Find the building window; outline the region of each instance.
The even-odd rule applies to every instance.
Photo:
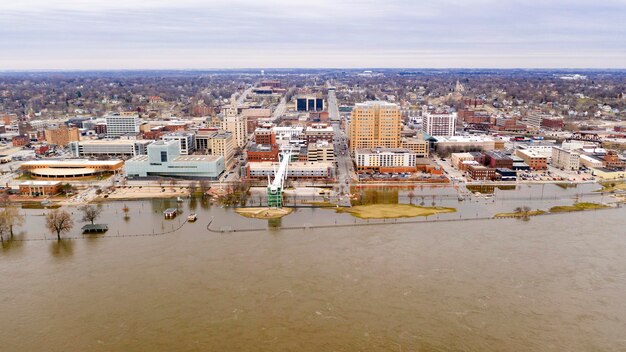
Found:
[[[167,151],[161,151],[161,162],[167,162]]]

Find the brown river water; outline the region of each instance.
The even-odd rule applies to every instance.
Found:
[[[3,244],[0,254],[0,351],[626,351],[626,208],[535,217],[528,221],[510,219],[443,222],[298,230],[265,229],[267,221],[244,219],[227,208],[186,201],[183,216],[164,221],[160,211],[176,202],[159,200],[128,202],[131,218],[122,220],[122,202],[106,203],[101,221],[111,226],[106,236],[81,236],[76,208],[77,227],[64,242],[44,241],[43,210],[27,210],[27,224],[13,242]],[[453,218],[487,211],[511,210],[517,197],[525,203],[547,201],[535,191],[534,200],[515,195],[482,201],[434,199],[441,204],[459,203],[466,213],[446,215]],[[354,223],[349,215],[322,209],[299,209],[275,225]],[[212,216],[215,228],[234,227],[263,228],[259,231],[216,233],[205,228]],[[182,225],[178,231],[160,236],[116,237],[123,234],[159,233]],[[191,209],[199,214],[198,222],[182,224]],[[552,203],[572,203],[571,199],[553,198]],[[562,190],[570,197],[576,190]]]

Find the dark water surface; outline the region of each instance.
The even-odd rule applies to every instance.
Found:
[[[200,219],[169,235],[115,238],[116,234],[160,232],[178,226],[184,216],[165,222],[160,212],[175,203],[166,201],[126,202],[131,210],[131,220],[122,220],[122,203],[107,203],[101,221],[112,227],[107,236],[61,241],[34,241],[5,243],[0,254],[0,351],[471,351],[626,351],[626,208],[538,217],[526,222],[512,219],[392,225],[351,228],[212,233],[205,228],[212,215],[218,227],[239,224],[253,228],[267,223],[243,218],[227,209],[197,203],[192,205]],[[321,209],[300,209],[283,220],[284,224],[350,222],[351,216]],[[16,236],[20,239],[44,238],[42,210],[28,210],[27,233]],[[479,209],[511,210],[508,202],[492,205],[475,202]],[[184,204],[186,215],[191,204]]]

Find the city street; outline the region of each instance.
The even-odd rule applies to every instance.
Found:
[[[278,105],[276,107],[272,115],[272,122],[274,122],[276,121],[282,116],[286,109],[286,99],[284,96],[280,101]]]
[[[337,180],[341,190],[342,185],[344,188],[344,192],[349,192],[352,179],[356,178],[354,174],[354,169],[351,157],[348,149],[346,133],[340,128],[340,118],[336,96],[334,91],[330,90],[328,94],[328,109],[330,118],[334,132],[334,148],[336,156],[337,168]]]

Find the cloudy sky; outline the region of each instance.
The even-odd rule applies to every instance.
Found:
[[[0,70],[41,69],[227,68],[320,67],[390,67],[601,68],[626,68],[626,0],[309,0],[0,0]]]

